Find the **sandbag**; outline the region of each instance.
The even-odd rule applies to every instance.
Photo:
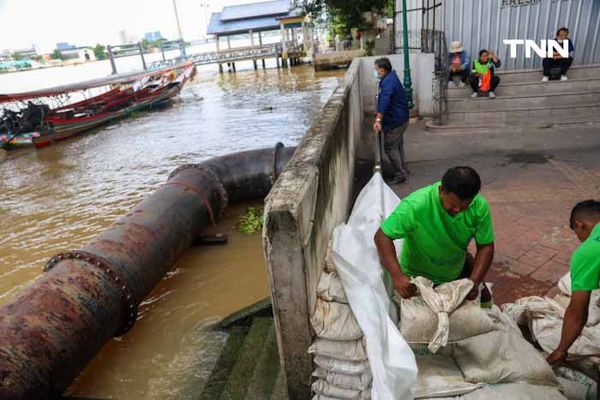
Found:
[[[480,389],[460,397],[460,400],[566,400],[566,398],[562,395],[558,389],[546,386],[541,386],[526,384],[502,384],[498,385],[486,385]],[[456,400],[456,397],[445,397],[443,398],[438,398],[435,400]]]
[[[313,372],[314,377],[323,379],[329,383],[339,387],[361,391],[370,389],[373,377],[370,370],[367,370],[361,374],[357,375],[349,375],[327,371],[321,367],[317,367]]]
[[[314,314],[310,318],[313,329],[318,337],[333,340],[353,340],[361,338],[363,334],[361,329],[356,320],[353,313],[348,304],[333,302],[327,302],[317,297]]]
[[[413,395],[415,399],[449,396],[459,396],[473,391],[481,387],[481,384],[476,384],[465,381],[461,372],[451,355],[443,354],[432,354],[425,346],[421,347],[413,347],[413,351],[415,352],[418,369],[417,383],[413,388]]]
[[[528,325],[533,337],[543,350],[549,353],[553,352],[558,346],[561,336],[563,320],[560,311],[555,304],[550,299],[537,296],[532,296],[519,299],[513,304],[509,304],[503,305],[503,309],[510,315],[512,319],[523,325]],[[600,357],[600,323],[593,326],[585,326],[581,334],[569,349],[569,357]]]
[[[408,343],[429,343],[429,349],[433,353],[448,343],[478,335],[496,329],[492,321],[476,301],[464,301],[465,298],[473,286],[473,282],[467,278],[443,284],[434,288],[431,281],[422,277],[416,277],[411,281],[418,287],[420,295],[407,299],[402,299],[399,295],[395,296],[396,301],[400,301],[400,321],[399,326],[402,335]]]
[[[342,283],[336,271],[329,272],[325,271],[321,275],[317,287],[317,296],[325,301],[343,303],[347,304],[348,302],[346,295],[342,286]]]
[[[319,395],[331,397],[337,399],[369,399],[371,398],[369,393],[356,390],[342,388],[331,384],[326,381],[322,379],[318,379],[313,383],[311,387],[314,392]]]
[[[530,329],[533,336],[542,349],[549,353],[553,352],[558,346],[561,338],[563,319],[549,316],[544,318],[533,318],[530,322]],[[600,325],[596,325],[590,327],[586,326],[582,331],[581,335],[577,338],[568,351],[569,358],[585,356],[588,357],[600,357]]]
[[[531,344],[524,339],[519,331],[509,328],[490,332],[454,343],[450,345],[450,351],[467,381],[473,382],[496,383],[527,383],[537,385],[557,386],[558,384],[551,368],[546,361],[543,355],[536,350]]]
[[[314,355],[314,361],[316,365],[320,367],[329,372],[331,372],[349,375],[360,375],[366,372],[369,368],[369,361],[353,361],[341,360],[320,355]]]
[[[557,286],[561,293],[557,295],[554,299],[549,299],[553,301],[552,305],[556,307],[557,311],[559,311],[562,317],[563,317],[570,300],[572,294],[571,289],[571,277],[569,272],[560,279]],[[593,326],[600,323],[600,289],[591,291],[590,305],[588,311],[588,320],[585,326]]]
[[[341,341],[334,341],[317,337],[308,349],[308,353],[313,354],[317,354],[342,360],[357,361],[364,361],[368,359],[364,347],[363,340]]]
[[[598,384],[592,379],[580,372],[563,366],[559,366],[554,369],[558,380],[561,385],[562,390],[565,396],[570,400],[597,400],[597,390]]]
[[[400,322],[399,326],[401,333],[407,342],[411,344],[426,343],[430,343],[438,328],[438,316],[434,314],[421,297],[415,297],[408,299],[400,299],[398,294],[394,299],[400,303]],[[462,305],[449,314],[449,334],[447,342],[450,343],[491,331],[496,329],[492,321],[487,314],[477,301],[465,300]]]

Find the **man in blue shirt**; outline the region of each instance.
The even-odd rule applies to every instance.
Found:
[[[407,98],[403,87],[396,73],[392,68],[390,60],[385,57],[375,60],[375,73],[379,81],[379,94],[377,104],[377,110],[374,128],[375,132],[382,131],[384,135],[384,150],[390,161],[394,169],[394,173],[390,182],[392,184],[402,183],[406,181],[407,177],[406,171],[404,165],[405,161],[404,150],[403,135],[408,126],[409,120],[409,112]]]

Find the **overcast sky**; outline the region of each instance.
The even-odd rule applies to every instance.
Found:
[[[119,30],[125,30],[129,35],[134,34],[142,38],[145,32],[158,30],[168,39],[178,38],[172,0],[101,0],[97,1],[85,0],[0,0],[0,50],[25,48],[35,44],[44,52],[51,52],[58,42],[68,42],[78,46],[100,44],[119,44]],[[226,5],[255,2],[260,0],[176,0],[184,37],[188,40],[199,39],[205,35],[206,27],[203,4],[208,5],[206,18],[210,19],[211,12],[218,12]]]

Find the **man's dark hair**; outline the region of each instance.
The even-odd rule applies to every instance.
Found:
[[[374,62],[377,67],[386,70],[384,71],[389,72],[392,70],[392,66],[390,61],[387,57],[383,57],[375,60],[375,62]]]
[[[447,193],[454,193],[460,200],[471,200],[477,195],[481,187],[481,180],[479,175],[473,168],[466,166],[457,166],[447,170],[442,178],[442,186]]]
[[[483,49],[479,51],[479,57],[480,57],[484,54],[489,52],[485,49]]]
[[[588,200],[577,203],[574,207],[571,212],[570,217],[570,228],[574,230],[574,224],[576,220],[596,218],[600,219],[600,201],[594,200]]]
[[[568,28],[564,27],[562,27],[557,30],[556,35],[557,36],[559,35],[561,31],[565,31],[568,35],[569,33],[569,32]]]

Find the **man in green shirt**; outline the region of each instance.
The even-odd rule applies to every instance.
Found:
[[[556,350],[547,357],[549,364],[566,360],[568,350],[579,336],[587,322],[588,312],[592,290],[599,289],[600,273],[600,202],[595,200],[588,200],[576,204],[571,212],[570,221],[571,228],[582,243],[572,255],[570,264],[571,284],[572,295],[564,316],[561,339]]]
[[[403,298],[408,298],[416,294],[416,287],[410,283],[411,277],[423,276],[439,284],[462,278],[470,278],[475,286],[467,298],[472,299],[477,298],[479,285],[483,280],[493,260],[494,248],[494,238],[491,215],[488,203],[480,193],[481,181],[477,172],[470,167],[460,166],[451,168],[444,174],[442,181],[418,190],[403,199],[393,212],[381,225],[374,238],[383,266],[389,271],[395,288]],[[404,239],[400,260],[397,259],[393,239]],[[473,237],[477,245],[477,252],[474,258],[467,253],[467,246]],[[492,300],[487,289],[482,294],[482,303]]]

